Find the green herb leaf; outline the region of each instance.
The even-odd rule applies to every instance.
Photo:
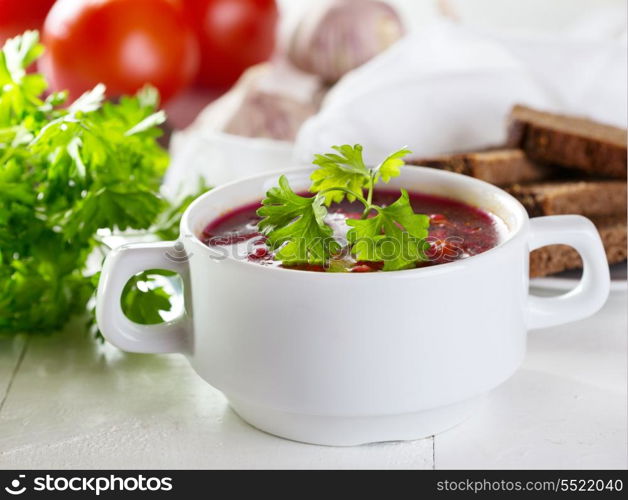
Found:
[[[115,186],[88,193],[85,197],[77,201],[74,208],[66,212],[60,222],[63,228],[63,233],[70,241],[88,239],[100,229],[107,228],[122,231],[129,229],[148,229],[166,205],[163,199],[153,191],[131,186],[127,187]]]
[[[21,36],[15,37],[7,40],[4,45],[0,57],[0,83],[6,84],[9,80],[17,84],[21,83],[26,74],[26,68],[43,53],[43,47],[39,42],[39,35],[37,31],[27,31]]]
[[[375,171],[385,183],[389,182],[391,178],[396,177],[400,175],[400,169],[405,163],[403,158],[412,152],[405,147],[390,155],[381,163],[376,167]]]
[[[371,177],[371,173],[364,163],[362,155],[362,146],[358,144],[354,146],[346,145],[331,147],[340,154],[329,153],[322,155],[316,154],[313,162],[318,168],[311,174],[312,184],[310,191],[316,193],[324,190],[336,188],[344,188],[359,194],[363,193],[362,189],[368,187]],[[341,191],[332,191],[324,193],[325,203],[328,207],[333,202],[341,202],[347,195],[348,201],[355,201],[355,196]]]
[[[418,262],[425,260],[425,252],[428,248],[428,244],[425,239],[428,235],[429,219],[426,215],[415,214],[410,204],[409,197],[407,191],[402,190],[400,198],[387,207],[378,208],[378,213],[374,217],[360,220],[348,219],[347,223],[351,228],[347,234],[347,239],[352,245],[352,251],[358,260],[369,261],[384,261],[384,271],[406,269],[412,267]]]
[[[156,109],[159,105],[160,98],[159,93],[156,88],[150,85],[146,85],[137,92],[136,96],[139,103],[140,107],[147,108],[151,108]]]
[[[136,323],[145,324],[156,324],[164,321],[160,313],[170,311],[172,307],[169,293],[161,285],[157,285],[154,278],[158,276],[170,278],[176,274],[163,270],[149,270],[141,273],[135,276],[128,281],[122,293],[121,304],[123,311],[128,318]]]
[[[285,176],[280,176],[278,187],[274,187],[269,190],[261,208],[257,212],[262,219],[259,224],[259,228],[267,235],[267,242],[270,248],[277,251],[275,258],[287,264],[308,263],[325,264],[331,255],[340,250],[340,246],[333,238],[333,231],[324,221],[327,212],[321,196],[307,197],[300,196],[293,192]]]
[[[84,93],[69,106],[68,111],[70,115],[80,113],[87,113],[98,110],[101,107],[105,97],[105,91],[106,89],[104,84],[101,83],[96,85],[93,89]]]
[[[125,133],[126,136],[134,135],[135,134],[146,131],[164,123],[166,120],[166,116],[164,110],[152,114],[144,119],[139,123],[134,126]]]
[[[168,241],[176,240],[179,235],[179,228],[182,215],[191,203],[197,198],[211,189],[202,178],[199,178],[198,186],[195,192],[185,195],[174,201],[170,202],[158,217],[155,223],[151,228],[150,232],[157,235],[160,239]]]

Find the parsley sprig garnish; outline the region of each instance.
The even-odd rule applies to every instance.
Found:
[[[410,153],[409,149],[403,148],[393,153],[376,166],[368,168],[363,159],[361,145],[332,146],[336,153],[316,155],[312,163],[318,167],[311,175],[312,184],[310,190],[315,195],[310,197],[297,195],[291,188],[285,175],[280,177],[278,187],[271,188],[257,213],[261,218],[259,229],[266,234],[269,247],[276,251],[275,258],[287,265],[302,264],[328,264],[333,257],[343,250],[347,250],[359,261],[383,262],[385,271],[408,269],[425,259],[429,221],[428,216],[414,213],[407,191],[402,190],[398,199],[389,206],[379,206],[373,203],[373,195],[376,184],[381,180],[386,183],[400,174],[400,169],[404,164],[403,157]],[[331,204],[341,202],[346,198],[350,202],[359,201],[364,207],[361,218],[357,220],[348,219],[347,247],[343,248],[333,235],[332,230],[326,221],[327,209]]]

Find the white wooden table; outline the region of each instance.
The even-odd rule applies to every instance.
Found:
[[[181,355],[130,355],[96,342],[70,326],[64,335],[0,341],[0,468],[429,468],[627,468],[627,343],[627,293],[614,293],[603,310],[594,317],[574,324],[530,333],[527,360],[513,378],[486,397],[486,402],[477,414],[458,427],[435,438],[343,448],[320,447],[287,441],[253,429],[229,410],[222,395],[198,378]]]

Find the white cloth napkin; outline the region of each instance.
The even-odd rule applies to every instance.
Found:
[[[507,114],[514,104],[519,103],[548,110],[588,116],[603,122],[625,127],[627,119],[626,44],[625,36],[592,39],[580,36],[509,37],[466,27],[442,20],[409,35],[386,52],[344,77],[327,95],[321,111],[304,124],[297,139],[294,157],[308,163],[314,153],[328,150],[331,144],[358,143],[364,145],[368,161],[376,161],[396,148],[407,144],[418,156],[480,148],[499,144],[505,139]]]

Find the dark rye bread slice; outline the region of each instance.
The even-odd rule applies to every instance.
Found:
[[[530,277],[541,277],[571,269],[582,268],[582,262],[578,253],[571,247],[564,245],[551,245],[533,251],[530,255]],[[609,264],[619,263],[627,259],[627,238],[626,215],[595,217],[591,218],[597,227],[604,245]]]
[[[430,167],[463,174],[480,179],[499,186],[505,186],[516,183],[532,182],[548,178],[551,170],[544,166],[538,165],[528,160],[521,149],[495,149],[491,150],[454,154],[423,158],[413,158],[406,160],[408,164]]]
[[[506,189],[523,204],[530,216],[569,214],[579,214],[589,216],[620,214],[626,213],[627,207],[627,182],[609,180],[607,181],[556,181],[513,186]]]
[[[524,106],[516,105],[510,115],[508,146],[521,148],[531,160],[542,163],[574,168],[599,176],[625,179],[627,172],[627,144],[626,129],[603,124],[585,118],[568,116],[539,111]]]

